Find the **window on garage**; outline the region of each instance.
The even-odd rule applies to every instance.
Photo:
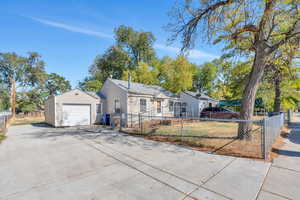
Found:
[[[141,112],[143,113],[147,111],[147,103],[146,99],[140,99],[140,112]]]

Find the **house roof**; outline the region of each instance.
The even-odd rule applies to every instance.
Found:
[[[206,95],[197,93],[198,92],[187,91],[185,91],[183,92],[195,98],[202,100],[219,101],[217,100],[212,98]]]
[[[82,91],[84,92],[91,96],[95,98],[106,99],[104,95],[102,93],[98,92],[86,91]]]
[[[162,94],[168,97],[172,97],[173,98],[177,97],[177,95],[159,86],[155,85],[148,85],[140,83],[132,82],[130,84],[130,90],[128,87],[128,81],[119,80],[115,79],[109,79],[113,82],[118,86],[123,89],[130,93],[148,95],[154,96],[156,97]]]

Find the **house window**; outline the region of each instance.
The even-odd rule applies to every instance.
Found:
[[[147,111],[147,104],[146,99],[140,99],[140,112],[144,113],[145,112]]]
[[[187,105],[186,103],[182,103],[181,106],[181,113],[186,113],[186,109]]]
[[[174,111],[174,102],[170,100],[169,103],[169,109],[170,113],[172,111]]]
[[[157,113],[161,113],[161,101],[157,101]]]
[[[117,98],[115,101],[115,113],[120,113],[121,112],[120,103],[120,102]]]
[[[101,114],[102,112],[102,105],[103,104],[100,103],[96,104],[96,108],[97,114]]]

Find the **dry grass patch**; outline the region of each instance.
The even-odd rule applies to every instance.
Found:
[[[168,142],[190,146],[194,148],[199,149],[205,151],[213,152],[221,154],[233,155],[245,157],[262,158],[261,143],[261,127],[258,125],[253,125],[252,137],[251,141],[241,140],[237,138],[238,128],[238,123],[234,122],[227,122],[205,121],[184,121],[186,122],[169,125],[153,125],[145,123],[143,127],[138,128],[134,129],[125,129],[124,132],[132,134],[140,135],[154,140]]]
[[[41,123],[45,122],[45,118],[43,117],[26,117],[22,118],[16,118],[12,119],[11,123],[9,124],[14,125],[24,125],[36,123]]]

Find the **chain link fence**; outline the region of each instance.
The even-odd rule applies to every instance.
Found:
[[[284,123],[284,114],[277,115],[272,117],[258,120],[221,119],[192,117],[182,116],[177,117],[167,116],[155,116],[146,114],[121,113],[113,117],[112,120],[115,127],[119,127],[121,131],[130,134],[138,135],[155,140],[168,142],[176,144],[185,145],[202,150],[215,153],[245,157],[266,159],[277,136],[279,135]],[[244,132],[238,128],[243,124],[249,125],[250,129]]]
[[[263,137],[264,135],[263,145],[264,149],[263,150],[263,155],[264,159],[268,159],[269,152],[272,150],[272,146],[274,143],[276,139],[280,134],[282,129],[284,126],[285,119],[285,115],[286,114],[282,113],[281,114],[267,118],[262,121],[263,125]]]
[[[12,113],[8,111],[1,111],[0,114],[0,135],[4,135],[6,134],[9,121],[11,118]]]

